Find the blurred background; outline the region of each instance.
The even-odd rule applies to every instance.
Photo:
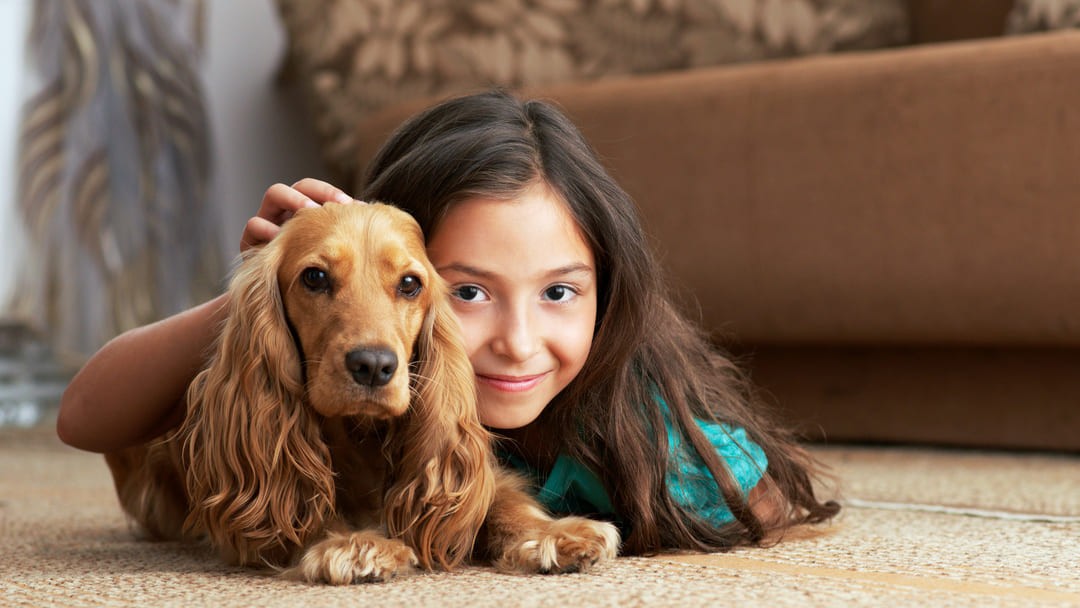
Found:
[[[325,177],[311,129],[295,117],[300,103],[275,82],[285,45],[279,19],[270,0],[205,0],[201,2],[157,3],[202,10],[201,54],[186,58],[203,83],[200,100],[205,110],[209,149],[205,199],[200,206],[178,199],[169,201],[181,217],[187,209],[200,210],[212,220],[213,237],[203,244],[221,262],[213,277],[222,282],[237,248],[244,223],[258,208],[264,190],[275,181],[290,182],[305,176]],[[34,0],[1,0],[0,5],[0,194],[0,287],[0,419],[0,428],[50,424],[61,391],[84,358],[117,331],[119,320],[102,313],[91,301],[105,302],[109,294],[84,284],[65,293],[31,294],[35,263],[27,258],[31,253],[19,203],[18,150],[24,104],[43,89],[42,70],[36,67],[31,38],[35,7]],[[39,310],[13,312],[11,303],[32,294],[29,305],[38,308],[41,302],[63,298],[79,304],[83,315],[78,322],[100,330],[94,334],[62,336],[53,341],[25,321],[43,319]],[[179,297],[138,310],[128,322],[145,323],[198,302]],[[149,269],[146,279],[165,284],[176,277],[159,269]],[[167,189],[167,177],[158,179],[159,189]],[[92,310],[100,311],[96,323],[89,315]],[[77,264],[68,270],[87,273]],[[44,0],[58,7],[67,2]]]
[[[0,426],[45,424],[71,371],[112,336],[208,299],[222,290],[243,227],[269,185],[314,175],[355,192],[366,163],[399,122],[434,100],[498,84],[558,103],[575,122],[632,199],[686,313],[741,360],[762,394],[810,440],[1080,450],[1080,314],[1079,204],[1080,171],[1080,0],[50,0],[0,0],[0,290]]]

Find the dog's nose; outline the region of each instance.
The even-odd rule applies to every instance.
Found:
[[[354,379],[359,385],[376,387],[385,385],[391,381],[398,366],[398,360],[395,352],[385,349],[356,349],[347,353],[345,357],[346,368],[351,372]]]

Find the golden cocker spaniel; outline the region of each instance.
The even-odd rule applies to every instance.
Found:
[[[494,464],[489,435],[477,416],[474,378],[443,283],[427,259],[421,229],[409,215],[388,205],[328,205],[299,211],[270,243],[248,252],[230,283],[228,317],[211,359],[189,388],[186,418],[178,429],[145,445],[105,455],[123,508],[152,538],[173,539],[207,536],[228,563],[276,567],[292,578],[336,584],[384,580],[415,566],[450,569],[472,558],[489,560],[504,571],[558,572],[580,570],[616,555],[619,538],[614,525],[576,517],[552,519],[522,490],[518,478]]]

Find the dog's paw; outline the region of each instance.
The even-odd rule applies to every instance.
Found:
[[[370,531],[347,533],[332,533],[325,539],[308,548],[297,565],[283,573],[288,578],[314,583],[324,583],[338,585],[373,582],[386,582],[396,575],[410,570],[419,562],[413,550],[399,540],[386,538]]]
[[[568,517],[548,522],[546,526],[527,532],[515,540],[495,562],[497,569],[510,572],[539,573],[565,573],[586,571],[595,565],[616,556],[620,541],[619,532],[613,524],[578,517]]]

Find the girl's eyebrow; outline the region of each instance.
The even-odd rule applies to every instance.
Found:
[[[447,265],[436,267],[436,271],[441,274],[448,271],[452,271],[481,278],[493,278],[495,273],[464,264],[455,262]]]
[[[578,273],[584,273],[591,274],[594,272],[592,267],[587,264],[578,262],[554,269],[548,273],[548,276],[561,276]]]
[[[448,271],[452,271],[483,279],[494,279],[498,276],[493,272],[465,264],[456,262],[435,268],[441,274]],[[594,270],[589,264],[580,263],[573,263],[553,269],[544,275],[548,277],[563,276],[578,273],[594,274]]]

